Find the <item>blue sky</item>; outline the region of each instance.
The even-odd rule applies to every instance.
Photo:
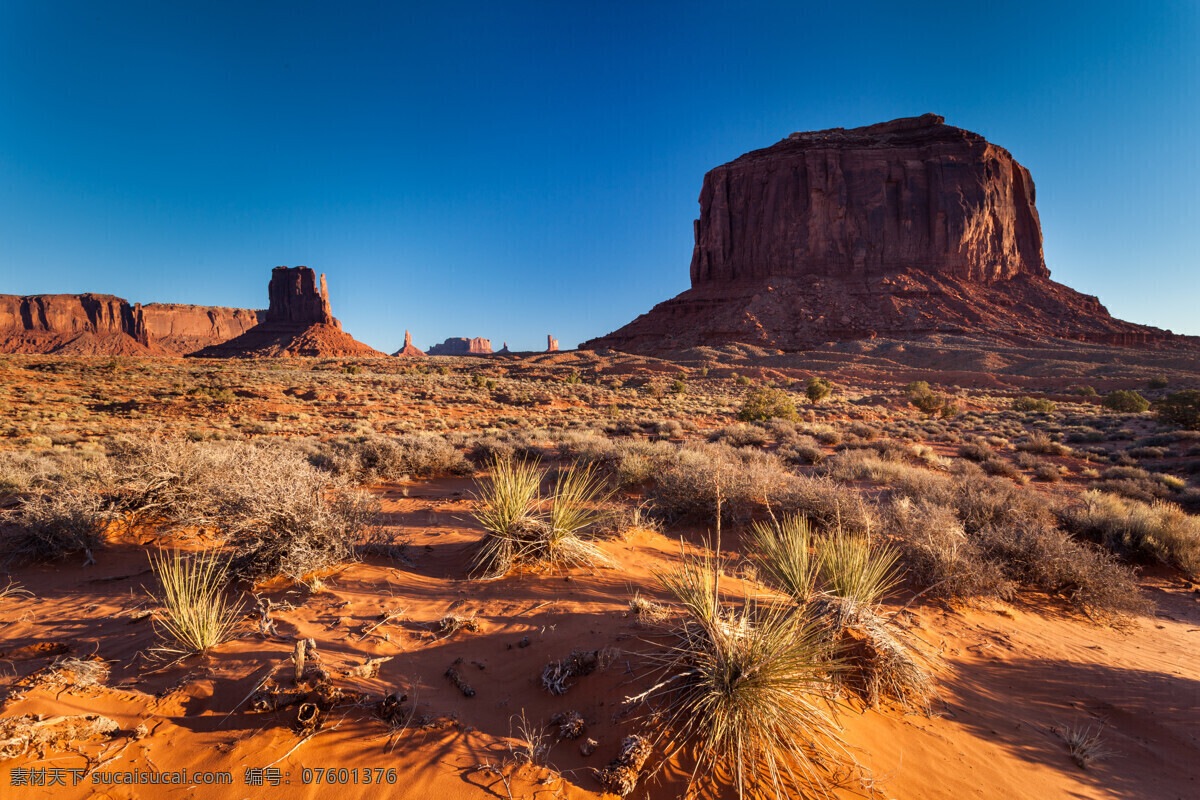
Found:
[[[137,301],[263,307],[271,266],[306,264],[328,275],[335,314],[355,337],[388,352],[400,346],[406,327],[422,348],[450,336],[484,336],[518,349],[542,349],[550,332],[566,346],[604,334],[686,288],[700,184],[706,170],[800,130],[861,125],[934,111],[1008,149],[1033,173],[1052,277],[1101,299],[1116,316],[1200,335],[1200,273],[1200,3],[726,3],[582,2],[506,3],[50,2],[9,0],[0,5],[0,293],[106,292]]]

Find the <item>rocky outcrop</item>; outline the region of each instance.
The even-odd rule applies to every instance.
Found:
[[[145,330],[151,342],[173,353],[184,354],[226,341],[242,334],[265,319],[266,311],[260,310],[178,304],[151,303],[142,307]]]
[[[235,336],[257,323],[264,312],[254,310],[170,304],[149,304],[144,306],[110,295],[85,293],[23,296],[0,295],[0,353],[46,353],[70,355],[180,355]]]
[[[268,285],[270,305],[265,314],[265,320],[233,339],[193,352],[190,356],[206,358],[269,357],[368,357],[385,355],[354,339],[342,330],[340,323],[332,315],[324,274],[320,279],[319,290],[315,274],[309,267],[275,267]]]
[[[548,334],[547,337],[547,348],[546,352],[559,352],[559,343],[557,339]]]
[[[691,288],[609,335],[583,343],[580,348],[644,352],[737,342],[784,349],[801,349],[838,339],[973,331],[995,336],[1042,337],[1143,345],[1180,341],[1169,332],[1113,319],[1099,301],[1051,281],[1044,259],[1032,177],[1008,152],[972,132],[946,125],[940,116],[929,114],[855,129],[836,129],[793,134],[775,145],[745,155],[708,173],[703,182],[690,271]]]
[[[332,316],[325,275],[321,274],[318,289],[315,271],[306,266],[289,267],[280,266],[274,268],[268,285],[269,305],[265,321],[271,323],[297,324],[304,326],[316,324],[341,327],[340,323]]]
[[[404,344],[402,348],[393,354],[393,356],[400,357],[420,357],[426,354],[412,344],[412,338],[410,332],[406,329],[405,334]]]
[[[482,338],[469,338],[457,337],[446,339],[443,343],[431,346],[427,351],[429,355],[469,355],[492,354],[491,340]]]

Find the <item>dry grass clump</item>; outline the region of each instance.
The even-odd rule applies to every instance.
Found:
[[[1082,727],[1077,725],[1065,726],[1053,726],[1052,731],[1063,740],[1072,758],[1080,768],[1086,769],[1096,761],[1112,757],[1114,753],[1104,745],[1101,740],[1102,726],[1093,732],[1092,726]]]
[[[1193,575],[1200,574],[1200,518],[1183,511],[1175,505],[1161,501],[1147,503],[1089,490],[1083,495],[1081,503],[1065,506],[1060,512],[1063,525],[1075,534],[1093,538],[1120,554],[1156,560],[1173,565]]]
[[[806,606],[812,596],[819,563],[812,553],[812,532],[807,518],[799,515],[788,515],[781,521],[755,522],[751,530],[751,540],[758,555],[760,565],[770,583],[793,597],[801,607]]]
[[[609,498],[594,467],[572,467],[559,472],[549,497],[542,498],[540,489],[544,473],[532,462],[501,459],[492,464],[490,481],[474,496],[478,506],[472,515],[486,530],[473,559],[471,573],[484,579],[499,578],[518,566],[563,567],[604,565],[608,560],[590,538],[591,529],[608,514],[603,506]]]
[[[208,550],[188,555],[175,551],[169,556],[159,553],[150,555],[150,563],[161,588],[161,595],[153,595],[163,607],[160,634],[168,642],[161,648],[164,652],[183,655],[201,653],[231,638],[242,604],[226,602],[224,591],[229,576],[227,564],[217,553]]]
[[[837,528],[856,535],[866,535],[879,528],[875,506],[858,491],[821,476],[801,476],[788,474],[775,484],[767,495],[769,503],[768,508],[777,514],[803,516],[825,528]]]
[[[638,699],[662,699],[667,702],[659,711],[665,724],[664,734],[680,745],[694,745],[697,763],[692,777],[693,789],[728,779],[740,796],[786,797],[829,794],[828,787],[854,767],[822,700],[829,686],[829,664],[826,645],[817,628],[793,606],[760,603],[746,597],[737,609],[722,603],[715,564],[710,557],[686,560],[683,567],[660,578],[663,585],[688,611],[674,648],[662,657],[662,681]]]
[[[667,608],[635,592],[634,596],[629,600],[628,609],[628,614],[634,618],[639,625],[649,625],[663,623],[668,617],[669,613]]]

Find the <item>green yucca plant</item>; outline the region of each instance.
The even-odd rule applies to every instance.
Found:
[[[838,530],[819,541],[817,545],[818,571],[826,590],[830,594],[867,607],[874,607],[900,581],[896,566],[899,555],[889,546],[874,547],[867,537],[847,534]]]
[[[661,584],[686,608],[688,616],[675,647],[656,659],[662,664],[663,679],[640,699],[665,697],[665,735],[678,744],[692,743],[698,760],[692,778],[693,787],[723,780],[731,782],[740,796],[794,797],[798,794],[827,796],[833,780],[855,766],[823,704],[831,667],[827,646],[816,627],[796,607],[745,599],[739,610],[722,604],[719,594],[717,567],[710,553],[698,558],[686,558],[682,567],[659,578]]]
[[[162,588],[162,595],[153,597],[165,607],[159,635],[172,642],[162,648],[165,652],[182,654],[201,653],[229,639],[235,626],[241,603],[229,604],[222,592],[227,581],[227,566],[217,553],[208,550],[187,556],[175,550],[169,555],[160,552],[149,556],[152,568]]]
[[[548,499],[549,507],[544,511],[540,488],[544,473],[537,468],[537,463],[499,458],[493,462],[491,482],[475,496],[478,508],[472,513],[485,529],[485,535],[474,557],[472,572],[484,578],[494,578],[502,576],[518,565],[569,566],[607,563],[607,559],[595,545],[584,538],[585,530],[607,515],[602,507],[609,497],[594,467],[573,467],[560,471]]]
[[[755,522],[751,531],[751,538],[759,556],[759,561],[771,583],[791,596],[802,606],[807,603],[813,592],[818,563],[811,553],[812,533],[810,523],[806,517],[799,515],[790,515],[779,521],[772,519],[770,523]]]

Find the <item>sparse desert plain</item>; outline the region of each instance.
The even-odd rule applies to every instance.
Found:
[[[1196,517],[1200,434],[1150,411],[1114,410],[1101,401],[1120,390],[1161,401],[1200,378],[1188,356],[1087,345],[1037,352],[948,337],[940,341],[851,343],[798,354],[741,346],[695,349],[670,359],[602,351],[519,356],[236,360],[8,355],[0,362],[4,575],[0,580],[0,753],[17,797],[330,796],[432,797],[600,797],[609,788],[636,797],[737,796],[739,762],[747,797],[773,793],[768,767],[775,764],[781,796],[890,797],[1188,798],[1196,796],[1200,697],[1200,524]],[[130,771],[154,772],[181,785],[121,785]],[[185,632],[211,635],[203,647]]]
[[[1113,318],[1097,300],[1049,279],[1030,174],[1002,148],[930,114],[860,128],[802,132],[710,171],[703,184],[689,290],[577,350],[513,353],[480,337],[450,337],[431,357],[406,340],[392,357],[356,340],[333,315],[327,278],[304,266],[272,269],[266,310],[130,302],[111,295],[0,295],[0,757],[12,797],[772,798],[1198,798],[1200,785],[1200,340]]]

